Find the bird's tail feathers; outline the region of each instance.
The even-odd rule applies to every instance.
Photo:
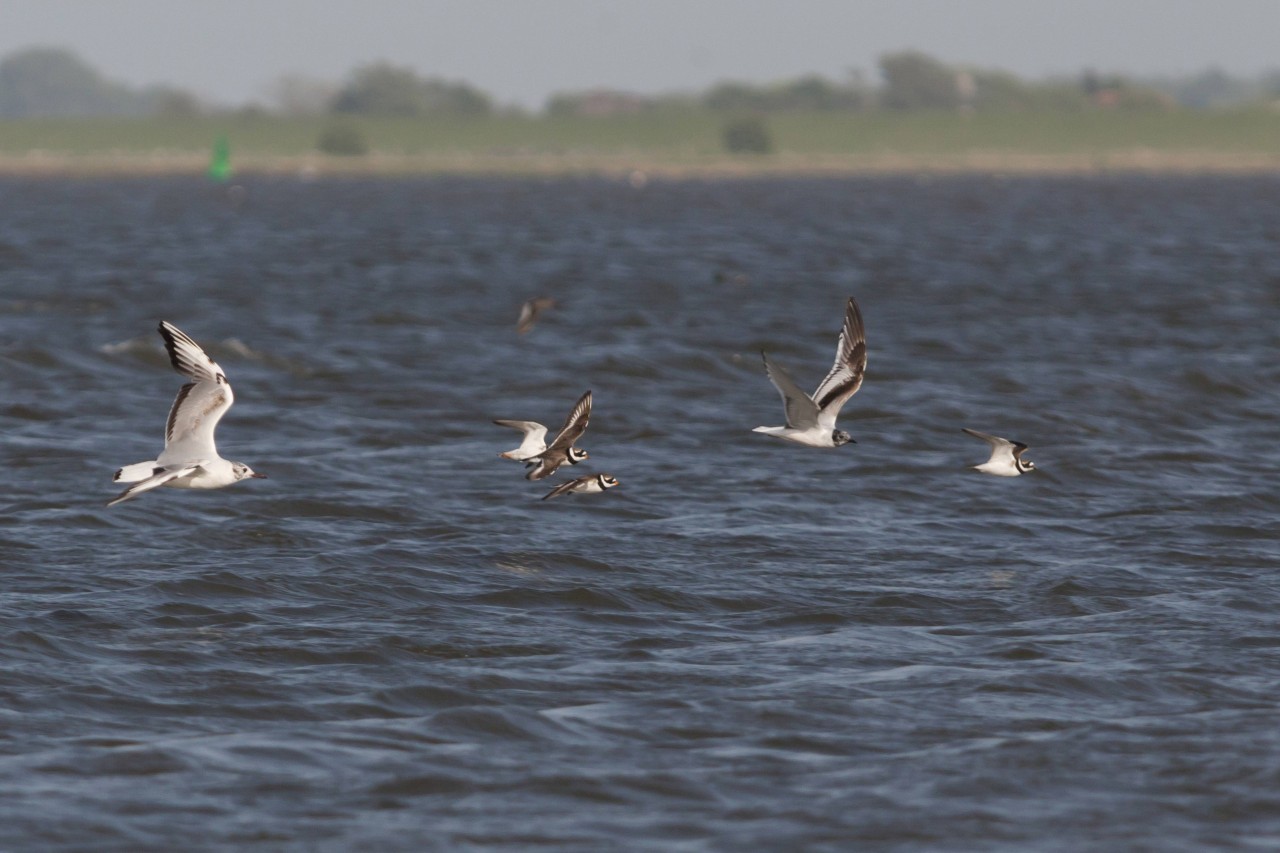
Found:
[[[187,465],[185,466],[159,468],[158,472],[140,481],[136,482],[115,498],[105,505],[110,507],[130,499],[138,495],[164,485],[173,480],[190,473],[196,469],[199,465]]]

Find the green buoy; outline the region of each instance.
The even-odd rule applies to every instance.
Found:
[[[208,170],[208,175],[211,180],[218,182],[225,182],[230,179],[232,172],[230,160],[230,146],[225,136],[215,139],[212,156]]]

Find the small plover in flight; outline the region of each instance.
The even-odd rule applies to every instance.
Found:
[[[537,422],[502,419],[494,419],[493,424],[519,430],[524,434],[521,444],[517,448],[497,454],[502,458],[525,463],[529,466],[535,465],[548,448],[546,441],[547,427]],[[589,457],[584,450],[571,447],[568,456],[568,464],[575,464]],[[590,408],[590,390],[578,402],[569,417],[570,422],[585,399],[586,403],[585,416],[589,416]],[[570,424],[567,420],[566,427]]]
[[[583,434],[588,426],[592,403],[592,392],[587,390],[576,402],[559,433],[549,444],[545,444],[546,428],[535,422],[494,420],[495,424],[520,429],[525,432],[524,440],[519,448],[499,454],[501,457],[525,462],[529,470],[525,478],[532,480],[540,480],[550,475],[563,465],[578,463],[590,457],[586,451],[573,445]]]
[[[1022,459],[1022,453],[1028,449],[1028,445],[962,427],[963,432],[988,443],[991,447],[991,457],[982,464],[970,467],[977,471],[997,476],[1013,477],[1036,469],[1035,463]]]
[[[752,431],[815,447],[835,447],[854,441],[847,432],[835,429],[836,419],[843,405],[860,389],[865,373],[867,353],[862,320],[855,298],[849,297],[833,366],[812,396],[803,392],[783,369],[771,362],[766,354],[762,352],[767,375],[783,399],[787,426],[774,427],[758,426]]]
[[[222,369],[188,336],[168,322],[161,321],[159,329],[173,368],[191,380],[180,388],[167,419],[164,450],[156,460],[128,465],[115,472],[113,481],[133,484],[106,505],[112,506],[160,486],[199,489],[218,489],[248,478],[267,478],[264,474],[255,473],[246,464],[223,459],[218,455],[214,440],[215,427],[234,401],[232,390]]]
[[[544,296],[528,299],[522,304],[517,322],[517,333],[523,335],[531,330],[543,312],[554,307],[556,303],[554,299]]]
[[[546,500],[563,494],[578,493],[583,494],[601,492],[613,487],[619,485],[619,480],[610,474],[603,473],[583,476],[560,484],[540,500]]]

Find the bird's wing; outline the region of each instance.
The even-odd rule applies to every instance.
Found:
[[[851,296],[847,302],[844,320],[838,341],[836,355],[832,368],[814,393],[813,399],[820,412],[825,427],[834,428],[836,417],[843,406],[859,389],[863,381],[867,360],[867,353],[862,318],[855,299]]]
[[[173,480],[194,472],[204,460],[201,460],[190,464],[164,467],[160,472],[131,485],[114,499],[106,505],[110,507],[161,486]]]
[[[548,451],[567,451],[581,437],[588,427],[592,404],[592,393],[589,389],[578,400],[566,419],[565,423],[553,442],[548,445]]]
[[[223,377],[221,382],[203,381],[185,384],[179,391],[170,412],[166,427],[166,446],[157,461],[160,465],[185,463],[191,460],[217,458],[214,432],[218,423],[235,400],[230,386]]]
[[[582,480],[588,478],[579,478],[559,484],[540,500],[544,500],[571,492]]]
[[[1027,446],[1017,442],[1012,442],[1006,439],[967,428],[962,428],[963,432],[987,442],[991,448],[991,456],[989,461],[994,461],[1002,459],[1013,460],[1021,453],[1026,450]]]
[[[522,306],[517,321],[517,333],[522,334],[526,333],[533,325],[535,321],[535,309],[532,301],[526,301]]]
[[[515,420],[496,419],[492,422],[497,425],[512,428],[521,431],[526,436],[526,443],[531,438],[537,442],[544,441],[548,428],[536,422]]]
[[[793,429],[804,430],[818,425],[819,408],[810,397],[798,387],[788,374],[780,367],[770,362],[766,353],[761,352],[768,378],[779,392],[784,404],[787,426]]]
[[[157,460],[159,464],[183,464],[193,459],[218,458],[213,435],[218,422],[234,402],[234,395],[224,372],[193,339],[166,321],[161,321],[158,328],[174,370],[192,380],[180,389],[172,407],[166,425],[166,448]]]
[[[196,342],[176,327],[166,321],[161,321],[158,330],[164,341],[171,363],[175,370],[197,383],[204,381],[226,382],[225,373],[203,350]]]
[[[554,450],[549,449],[533,459],[531,464],[527,466],[526,479],[532,481],[544,479],[554,473],[568,461],[567,448]]]

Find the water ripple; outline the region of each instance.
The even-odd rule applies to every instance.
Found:
[[[493,180],[301,181],[244,176],[245,204],[197,180],[0,181],[0,425],[9,486],[0,507],[0,788],[4,849],[580,849],[1234,849],[1280,838],[1273,749],[1280,458],[1273,451],[1279,376],[1273,178],[905,178],[732,181]],[[271,475],[219,493],[163,490],[108,510],[113,470],[159,451],[164,416],[179,385],[152,330],[164,317],[204,342],[235,383],[237,405],[219,428],[219,451]],[[795,447],[749,432],[783,417],[758,355],[765,348],[807,388],[826,374],[843,299],[858,296],[870,343],[867,381],[841,418],[858,443],[828,452]],[[512,444],[492,418],[535,418],[555,428],[587,387],[596,399],[580,474],[608,470],[623,482],[608,493],[539,500],[557,479],[533,484],[497,453]],[[1003,481],[966,470],[987,452],[961,426],[1026,441],[1037,474]],[[513,330],[520,302],[546,293],[559,303],[527,336]]]

